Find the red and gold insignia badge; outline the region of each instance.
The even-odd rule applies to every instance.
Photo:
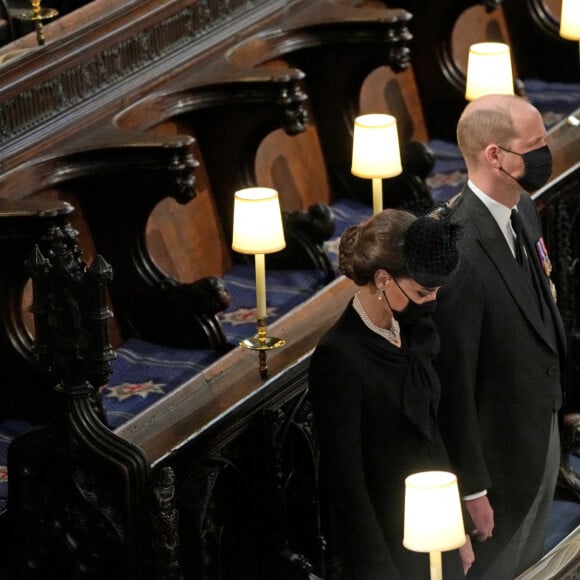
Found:
[[[544,241],[543,237],[540,237],[535,245],[538,256],[543,269],[548,279],[551,291],[554,301],[558,300],[557,299],[557,293],[556,288],[552,281],[550,277],[552,270],[552,264],[548,254],[547,248]]]
[[[536,242],[536,249],[541,263],[545,273],[548,277],[551,275],[552,267],[551,261],[549,257],[548,253],[543,237],[539,237],[541,238]]]

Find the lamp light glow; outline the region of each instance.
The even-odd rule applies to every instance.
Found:
[[[260,359],[260,374],[262,378],[266,378],[268,374],[265,351],[281,346],[285,343],[284,339],[266,336],[266,320],[267,314],[266,293],[265,254],[281,251],[286,245],[279,202],[278,193],[275,189],[263,187],[253,187],[236,191],[234,197],[234,217],[232,249],[243,254],[255,254],[256,306],[257,327],[258,333],[256,337],[249,338],[241,341],[240,346],[259,351]]]
[[[441,552],[456,549],[462,546],[466,540],[456,476],[451,473],[443,471],[429,471],[410,475],[405,480],[405,512],[403,546],[415,552],[430,552],[431,580],[441,580],[442,576],[441,561]]]
[[[284,235],[278,193],[275,189],[264,187],[253,187],[240,190],[235,193],[234,214],[234,225],[232,247],[237,252],[248,254],[266,254],[282,250],[286,245]]]
[[[562,38],[569,40],[575,40],[580,41],[580,0],[562,0],[561,14],[559,34]]]
[[[490,42],[472,44],[469,48],[465,96],[466,100],[470,101],[487,94],[514,94],[514,84],[509,45],[502,43]]]
[[[396,118],[390,115],[382,114],[367,114],[356,117],[354,127],[351,172],[355,176],[373,179],[373,212],[377,213],[382,210],[382,179],[396,176],[402,173],[402,167],[399,146]]]

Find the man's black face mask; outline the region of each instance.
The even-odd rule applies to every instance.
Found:
[[[527,192],[533,192],[540,188],[546,184],[552,172],[552,156],[549,147],[546,145],[522,154],[510,150],[503,147],[499,146],[504,151],[521,156],[524,162],[524,172],[521,177],[515,178],[501,167],[501,170],[513,179]]]

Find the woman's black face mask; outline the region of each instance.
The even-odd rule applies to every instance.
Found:
[[[504,151],[521,156],[524,163],[524,172],[521,177],[515,178],[501,167],[501,170],[513,179],[527,192],[533,192],[540,188],[546,184],[552,172],[552,156],[549,147],[546,145],[522,154],[510,150],[503,147],[499,146]]]
[[[404,309],[400,311],[397,311],[392,308],[384,292],[383,293],[385,299],[391,310],[397,314],[397,319],[401,324],[411,326],[417,323],[418,321],[434,312],[437,305],[437,299],[419,304],[413,301],[410,297],[399,284],[395,278],[392,279],[408,300],[408,303]]]

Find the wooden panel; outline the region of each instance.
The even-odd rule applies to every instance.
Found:
[[[416,84],[414,71],[411,67],[404,71],[396,73],[388,67],[380,67],[369,75],[362,86],[360,101],[360,113],[383,113],[390,114],[396,117],[400,142],[405,143],[412,140],[421,141],[427,141],[429,137],[426,126],[423,111]]]
[[[231,252],[220,221],[203,160],[203,155],[195,142],[192,148],[194,157],[200,164],[196,169],[196,197],[186,204],[181,204],[170,198],[163,199],[153,210],[147,223],[147,247],[153,261],[162,272],[183,283],[189,283],[206,276],[222,276],[231,266]],[[183,120],[171,119],[150,128],[148,132],[156,134],[168,135],[191,134],[191,128],[185,124]]]
[[[262,141],[258,150],[256,160],[256,179],[258,184],[274,188],[279,191],[281,207],[286,211],[303,210],[318,202],[329,204],[333,201],[327,174],[318,136],[315,126],[311,123],[302,134],[290,137],[281,130],[274,131]]]
[[[192,282],[206,276],[222,276],[231,266],[229,247],[217,218],[215,204],[207,188],[198,191],[196,198],[184,206],[171,199],[164,200],[157,205],[148,221],[147,232],[147,243],[152,259],[159,269],[179,282],[186,283]]]
[[[501,5],[493,11],[487,11],[483,4],[467,8],[459,17],[453,27],[451,42],[453,58],[462,72],[466,75],[469,49],[470,45],[481,42],[500,42],[510,44],[510,38]],[[517,71],[516,63],[511,64],[516,77]]]

